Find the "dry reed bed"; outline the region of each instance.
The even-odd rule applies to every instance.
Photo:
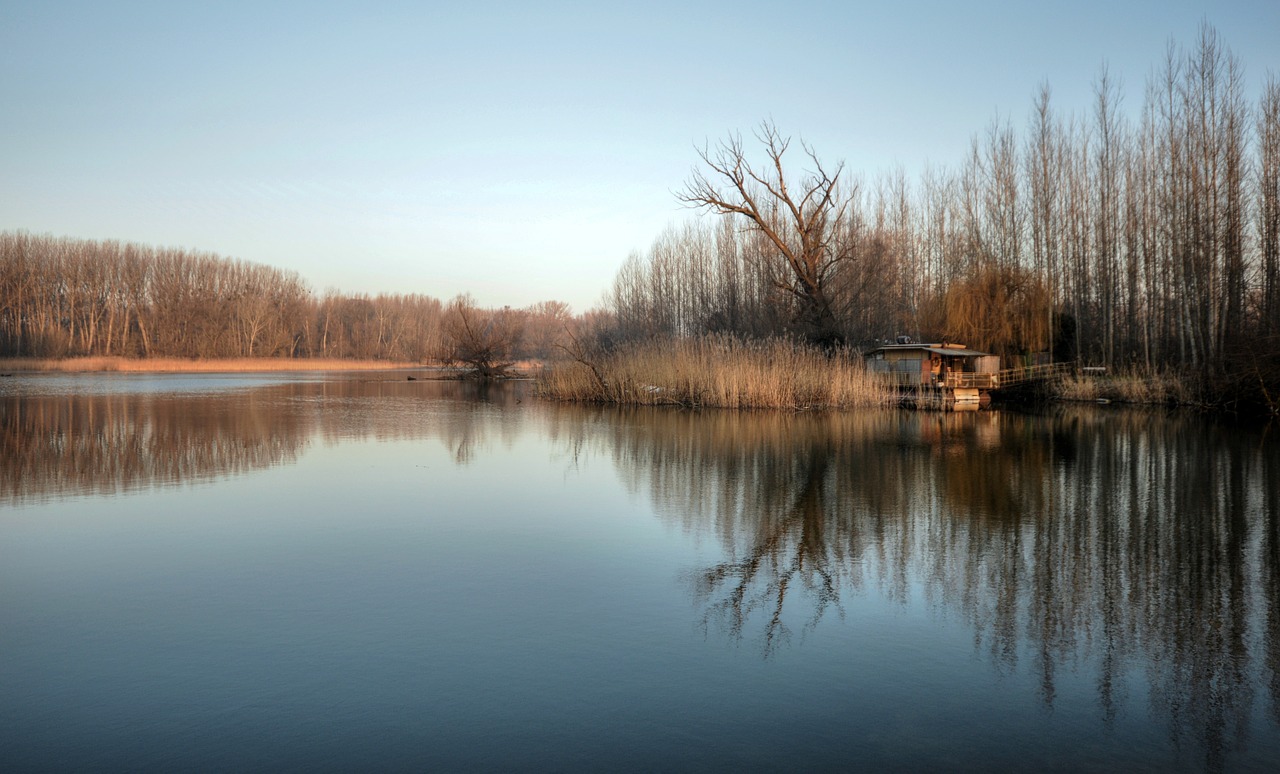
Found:
[[[1196,403],[1194,388],[1185,378],[1176,378],[1165,373],[1157,372],[1148,373],[1131,370],[1105,376],[1074,375],[1062,380],[1057,397],[1066,401],[1106,401],[1137,404],[1165,404],[1188,405]]]
[[[539,381],[539,395],[560,400],[635,405],[669,405],[745,409],[781,409],[852,408],[890,405],[893,396],[883,383],[868,374],[860,360],[847,354],[828,357],[817,350],[781,340],[747,343],[719,337],[705,337],[692,340],[649,342],[627,346],[590,363],[561,363],[545,370]]]
[[[0,359],[0,371],[123,372],[154,372],[211,373],[245,372],[386,370],[412,368],[427,368],[424,364],[367,360],[321,359],[230,358],[224,359],[146,358],[128,358],[103,356],[56,359],[14,358]]]

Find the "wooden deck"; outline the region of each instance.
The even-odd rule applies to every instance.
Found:
[[[929,383],[921,382],[918,374],[910,372],[891,372],[876,375],[893,386],[931,387],[991,390],[1005,388],[1027,383],[1063,377],[1071,371],[1071,363],[1053,363],[1004,369],[996,373],[949,372],[944,378],[934,377]]]
[[[984,406],[993,391],[1061,378],[1071,372],[1073,365],[1068,363],[1052,363],[1003,369],[995,373],[949,372],[941,377],[935,375],[927,382],[921,382],[919,374],[908,372],[889,372],[877,375],[902,393],[904,400],[936,402],[940,405],[955,405],[981,400]]]

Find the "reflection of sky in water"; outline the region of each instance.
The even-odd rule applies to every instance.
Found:
[[[230,390],[245,390],[286,383],[325,380],[325,374],[312,372],[199,374],[183,373],[60,373],[50,372],[17,374],[0,379],[0,395],[109,395],[113,394],[206,393]]]
[[[438,768],[919,768],[1260,767],[1280,755],[1267,674],[1277,663],[1270,530],[1277,522],[1264,497],[1277,465],[1253,440],[1226,446],[1215,428],[1141,420],[1082,431],[1092,414],[1058,418],[887,416],[830,418],[612,411],[546,405],[507,388],[478,396],[470,385],[272,385],[200,414],[220,438],[275,443],[254,424],[268,416],[297,454],[286,461],[113,496],[61,497],[0,507],[0,739],[0,765],[120,768],[151,762],[167,767]],[[1169,529],[1200,558],[1205,594],[1231,598],[1238,586],[1253,612],[1226,622],[1249,629],[1235,663],[1192,634],[1159,628],[1162,611],[1129,604],[1198,605],[1203,598],[1171,576],[1126,577],[1135,566],[1101,556],[1114,550],[1160,560],[1165,554],[1107,540],[1083,505],[1064,500],[1031,513],[1021,499],[1033,490],[1072,495],[1071,484],[1136,462],[1153,471],[1176,457],[1125,457],[1118,451],[1159,442],[1198,464],[1235,457],[1245,481],[1246,534],[1225,537],[1197,516],[1129,537],[1162,538]],[[769,535],[778,549],[762,566],[740,636],[707,612],[727,587],[701,596],[698,575],[758,554]],[[778,613],[791,635],[766,648],[774,565],[785,570],[800,557],[840,576],[839,593],[819,618],[799,572]],[[1218,708],[1250,707],[1241,721],[1209,717],[1176,692],[1196,679],[1175,671],[1183,657],[1241,695],[1220,698]],[[1099,678],[1107,658],[1119,658],[1112,671],[1115,713],[1102,706]],[[1127,501],[1087,503],[1131,530]],[[1068,580],[1035,612],[1040,579]],[[1248,559],[1243,570],[1211,562],[1235,550]],[[1129,596],[1109,603],[1103,586],[1123,582]],[[1183,500],[1211,515],[1220,499]],[[962,475],[964,461],[981,462],[985,474]],[[1053,621],[1075,640],[1044,634]],[[252,416],[256,422],[226,424],[223,415]],[[1136,630],[1140,642],[1106,628]]]

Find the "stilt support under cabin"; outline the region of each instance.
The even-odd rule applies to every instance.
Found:
[[[976,410],[989,406],[991,402],[991,391],[977,388],[954,388],[945,386],[923,385],[898,385],[901,406],[907,407],[934,410],[953,410],[957,411]]]

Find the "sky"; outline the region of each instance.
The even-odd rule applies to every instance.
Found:
[[[485,307],[562,300],[580,312],[597,305],[629,253],[644,252],[665,228],[698,216],[674,197],[698,162],[697,149],[737,132],[748,138],[763,119],[869,180],[900,167],[913,179],[926,167],[959,166],[971,139],[997,119],[1025,127],[1038,85],[1048,82],[1055,111],[1087,114],[1100,67],[1121,83],[1124,108],[1139,109],[1146,80],[1171,43],[1190,48],[1206,21],[1243,64],[1250,99],[1270,71],[1280,77],[1280,0],[1007,2],[643,2],[639,3],[491,2],[77,2],[0,0],[0,229],[190,249],[297,271],[315,291],[422,293],[445,299],[466,291]]]

